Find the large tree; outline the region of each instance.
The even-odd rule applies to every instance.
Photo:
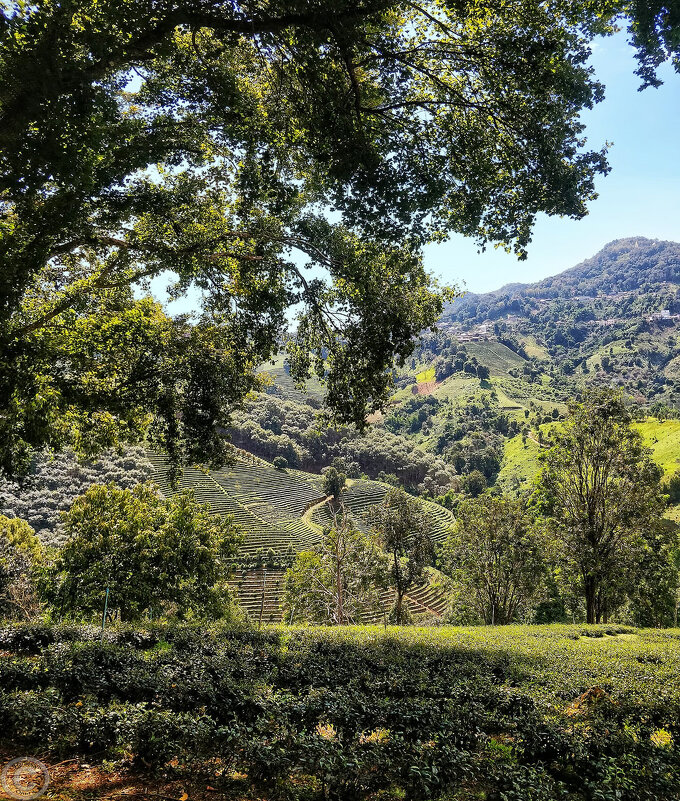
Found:
[[[661,471],[652,461],[639,433],[632,428],[630,414],[621,395],[608,390],[593,391],[583,403],[570,403],[569,416],[564,425],[554,430],[552,447],[543,454],[544,464],[540,479],[542,501],[560,543],[564,567],[577,581],[585,599],[588,624],[607,620],[608,616],[627,594],[631,580],[635,577],[663,513],[663,497],[660,490]]]
[[[488,494],[463,501],[456,509],[456,525],[446,541],[442,554],[445,571],[452,575],[463,588],[470,605],[484,622],[490,625],[511,623],[538,598],[546,573],[547,539],[535,525],[524,498],[514,499]]]
[[[389,390],[391,360],[409,355],[414,335],[437,320],[443,299],[422,267],[420,246],[456,231],[524,253],[538,212],[581,217],[594,194],[594,176],[608,169],[603,152],[586,150],[579,113],[600,99],[603,91],[585,64],[593,31],[610,29],[610,16],[586,2],[414,3],[399,0],[236,2],[224,0],[39,0],[0,11],[0,464],[18,470],[30,446],[71,444],[90,451],[119,439],[139,440],[148,429],[170,452],[219,461],[225,455],[221,431],[235,405],[255,385],[254,368],[276,350],[289,307],[299,308],[297,335],[289,350],[293,375],[324,374],[328,408],[336,418],[363,426],[366,412],[380,406]],[[198,320],[169,320],[152,301],[138,299],[131,289],[168,270],[179,295],[192,284],[204,293]]]

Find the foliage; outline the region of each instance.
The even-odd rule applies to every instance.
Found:
[[[153,484],[140,484],[130,490],[111,485],[92,485],[63,516],[63,524],[67,539],[50,569],[51,579],[48,596],[59,611],[80,616],[101,612],[106,588],[110,590],[110,607],[118,611],[122,620],[139,620],[145,613],[220,616],[228,613],[230,598],[226,582],[230,572],[230,559],[235,555],[240,536],[230,517],[211,516],[209,505],[197,504],[192,492],[183,492],[169,499],[162,499]]]
[[[545,510],[550,515],[555,532],[561,543],[565,570],[577,580],[586,599],[588,623],[604,620],[622,602],[643,552],[648,532],[654,532],[663,507],[659,484],[661,472],[652,462],[639,434],[631,426],[631,417],[621,397],[604,390],[591,394],[583,403],[570,405],[570,416],[565,425],[554,430],[552,447],[545,453],[541,482]]]
[[[363,533],[354,528],[343,510],[334,516],[332,527],[324,529],[320,543],[311,550],[297,552],[293,566],[287,571],[284,604],[284,617],[288,620],[338,624],[359,623],[366,614],[380,612],[380,590],[385,584],[386,560],[372,535]]]
[[[380,407],[389,395],[391,362],[409,357],[415,336],[436,321],[445,299],[421,264],[420,245],[455,230],[524,253],[538,212],[582,217],[594,192],[594,176],[607,170],[604,153],[584,150],[579,112],[602,99],[602,90],[585,64],[593,31],[610,32],[610,20],[597,9],[560,2],[545,10],[526,2],[504,6],[410,5],[373,0],[361,5],[325,1],[312,10],[287,1],[268,12],[222,3],[208,10],[196,0],[170,4],[74,0],[66,4],[19,4],[1,14],[0,73],[2,114],[0,175],[2,283],[0,395],[3,413],[1,463],[9,472],[23,469],[30,446],[69,445],[88,451],[122,440],[138,441],[150,424],[157,442],[175,459],[203,454],[217,465],[227,454],[222,431],[234,406],[253,388],[255,366],[272,356],[290,307],[300,306],[296,340],[290,340],[291,374],[300,379],[315,373],[326,379],[328,408],[337,419],[364,427],[366,413]],[[176,295],[194,285],[204,292],[203,314],[196,324],[171,320],[149,298],[135,299],[130,287],[170,270]],[[331,207],[340,212],[337,224],[318,213]]]
[[[96,460],[79,460],[70,450],[59,453],[40,452],[34,455],[27,475],[17,481],[0,476],[0,512],[5,515],[26,520],[44,544],[52,546],[63,544],[64,535],[59,526],[60,513],[68,510],[76,498],[82,494],[93,484],[108,484],[113,483],[122,488],[130,488],[151,478],[153,470],[142,448],[130,448],[122,452],[108,451]]]
[[[100,646],[97,627],[12,626],[0,630],[0,648],[12,655],[0,661],[0,710],[7,739],[27,750],[37,747],[58,759],[78,757],[89,762],[99,754],[160,772],[198,777],[226,795],[234,795],[231,775],[242,774],[238,790],[253,797],[369,799],[379,794],[415,799],[490,797],[539,801],[598,799],[602,801],[676,801],[680,774],[678,748],[680,709],[677,680],[677,632],[637,631],[620,627],[592,627],[587,638],[579,626],[409,629],[362,627],[251,630],[177,626],[111,629]]]
[[[658,76],[658,67],[666,61],[671,61],[676,71],[680,73],[680,11],[676,3],[659,0],[631,0],[623,5],[629,21],[628,30],[631,35],[631,42],[636,48],[639,65],[636,73],[642,80],[641,89],[650,86],[659,87],[663,82]]]
[[[546,537],[540,534],[523,498],[514,499],[486,494],[478,498],[461,502],[456,509],[456,525],[444,545],[442,556],[443,567],[462,587],[476,613],[487,624],[508,624],[520,618],[540,596],[549,558]]]
[[[403,605],[403,598],[409,587],[422,578],[426,566],[432,563],[434,555],[432,536],[434,528],[432,518],[418,502],[402,490],[397,488],[388,490],[382,503],[373,507],[369,513],[369,519],[377,535],[381,547],[388,554],[390,561],[389,583],[394,589],[396,597],[393,615],[396,624],[403,624],[406,620],[406,610]]]
[[[362,435],[354,428],[343,426],[330,426],[320,421],[317,408],[310,403],[285,399],[272,394],[259,393],[249,398],[243,411],[235,413],[230,435],[235,444],[268,460],[282,456],[293,466],[308,470],[317,471],[332,465],[335,459],[342,459],[346,465],[340,472],[352,471],[357,478],[362,473],[374,479],[381,474],[397,476],[399,483],[410,490],[425,494],[434,494],[448,486],[454,478],[455,471],[441,458],[403,437],[373,425]]]
[[[629,614],[631,621],[637,625],[655,627],[677,626],[680,601],[680,542],[677,524],[664,520],[646,532],[643,552],[634,572],[629,593]]]
[[[31,527],[23,520],[0,516],[0,616],[30,619],[38,613],[40,607],[35,587],[35,573],[44,560],[43,548]]]
[[[327,497],[333,497],[335,503],[338,504],[341,502],[341,495],[345,488],[346,482],[346,475],[332,466],[325,469],[323,473],[323,491]]]

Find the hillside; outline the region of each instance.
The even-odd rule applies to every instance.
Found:
[[[470,316],[469,309],[483,307],[486,302],[510,300],[510,307],[515,299],[523,298],[588,297],[594,298],[639,290],[645,291],[656,286],[680,284],[680,243],[648,239],[643,237],[631,237],[612,241],[605,246],[596,255],[565,271],[532,284],[514,283],[507,284],[497,290],[482,295],[471,293],[452,303],[444,319],[462,319]],[[519,304],[514,304],[515,312]]]
[[[318,541],[323,527],[331,523],[331,514],[321,487],[322,476],[291,469],[280,470],[250,454],[242,453],[236,463],[216,471],[189,467],[183,470],[177,489],[173,490],[168,481],[168,464],[165,458],[154,454],[148,455],[155,471],[153,478],[167,497],[183,489],[192,489],[198,501],[209,504],[215,513],[232,516],[235,522],[242,526],[244,541],[240,549],[235,584],[241,606],[255,619],[271,622],[281,621],[282,611],[283,576],[295,553],[313,546]],[[387,484],[364,479],[350,480],[344,496],[344,506],[354,524],[363,531],[367,529],[366,514],[371,506],[381,503],[389,488]],[[406,600],[412,615],[439,616],[445,611],[446,602],[439,586],[443,578],[432,569],[427,581],[408,592]],[[435,524],[434,540],[442,543],[454,519],[450,512],[438,505],[419,498]],[[383,597],[386,612],[392,605],[392,595],[388,591]]]
[[[658,466],[662,468],[666,479],[680,469],[680,420],[661,420],[654,418],[647,418],[646,420],[634,423],[633,427],[639,431],[645,444],[652,452],[652,458]],[[498,485],[507,489],[525,488],[532,482],[540,468],[539,455],[541,447],[534,438],[527,438],[517,435],[506,442],[502,469],[498,477]],[[540,427],[547,436],[552,425],[546,424]]]
[[[456,499],[495,485],[512,488],[525,485],[534,474],[538,446],[527,436],[565,417],[568,402],[590,387],[619,387],[650,420],[640,428],[667,473],[675,466],[680,450],[680,438],[670,434],[680,428],[680,352],[680,244],[634,237],[609,243],[598,254],[567,271],[534,284],[511,284],[487,295],[467,295],[448,308],[436,333],[425,333],[409,360],[393,370],[394,391],[384,412],[371,415],[366,433],[350,427],[334,428],[319,418],[321,396],[318,382],[301,391],[293,386],[282,357],[267,368],[270,383],[263,392],[251,397],[243,411],[236,413],[231,433],[234,445],[269,461],[278,456],[286,459],[290,467],[316,473],[331,463],[354,478],[400,484],[413,493],[455,507]],[[298,519],[288,519],[269,536],[285,545]]]
[[[545,383],[548,378],[554,390],[564,396],[573,395],[578,387],[592,384],[621,386],[641,403],[651,405],[658,403],[676,408],[680,402],[680,340],[677,335],[680,328],[680,243],[633,237],[612,242],[591,258],[562,273],[533,284],[509,284],[496,291],[482,295],[469,294],[450,305],[442,319],[442,330],[460,341],[476,347],[477,343],[499,341],[505,343],[527,360]],[[487,356],[485,361],[494,373],[492,360]]]

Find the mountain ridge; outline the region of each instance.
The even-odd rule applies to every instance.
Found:
[[[569,297],[568,288],[573,290],[571,297],[577,294],[575,290],[580,287],[579,295],[596,298],[602,292],[606,278],[615,283],[607,288],[617,291],[634,291],[645,284],[631,274],[630,263],[632,259],[648,283],[667,284],[680,284],[680,243],[670,240],[650,239],[639,235],[613,240],[604,245],[595,255],[563,271],[534,282],[510,282],[493,291],[482,293],[468,293],[448,306],[442,317],[446,319],[455,318],[459,310],[468,306],[473,302],[489,298],[497,298],[505,296],[520,297],[532,296],[538,298]]]

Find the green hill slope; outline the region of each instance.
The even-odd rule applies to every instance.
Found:
[[[644,442],[652,451],[652,457],[667,476],[680,469],[680,420],[667,420],[661,421],[655,418],[649,418],[643,422],[634,423],[634,427],[642,434]],[[502,467],[498,477],[498,482],[501,486],[509,488],[527,487],[538,473],[540,466],[538,456],[540,452],[540,445],[532,439],[523,440],[522,435],[517,435],[506,442]]]

